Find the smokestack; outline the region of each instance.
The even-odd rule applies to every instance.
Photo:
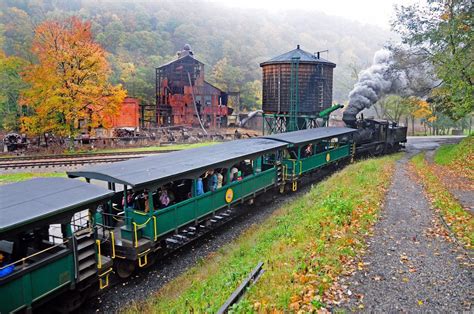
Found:
[[[298,43],[297,45],[297,49],[300,49],[300,45]]]

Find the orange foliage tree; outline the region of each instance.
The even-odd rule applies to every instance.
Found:
[[[93,41],[90,22],[84,22],[75,17],[61,21],[47,21],[36,27],[32,50],[39,63],[30,66],[23,74],[24,80],[31,86],[22,93],[21,103],[33,109],[34,115],[22,118],[22,127],[24,131],[34,134],[49,132],[63,136],[74,136],[79,132],[79,128],[91,129],[100,126],[108,127],[108,118],[117,114],[119,104],[124,100],[126,93],[120,85],[113,86],[108,81],[111,71],[106,58],[106,53],[102,47]]]

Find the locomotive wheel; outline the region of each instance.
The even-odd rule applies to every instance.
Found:
[[[136,267],[135,263],[134,261],[124,260],[116,260],[116,272],[118,276],[122,279],[125,279],[131,276],[134,271]]]
[[[383,145],[381,144],[377,145],[375,148],[374,155],[376,155],[377,156],[382,154],[384,149]]]

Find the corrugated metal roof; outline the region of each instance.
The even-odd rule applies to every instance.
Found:
[[[31,180],[0,186],[0,233],[43,219],[67,212],[73,212],[82,206],[97,202],[104,200],[113,195],[113,192],[103,188],[77,180],[72,180],[64,178],[37,178]]]
[[[271,139],[297,145],[302,144],[308,143],[316,140],[321,139],[347,134],[355,132],[355,129],[340,127],[325,127],[321,128],[317,128],[297,131],[277,134],[266,136],[263,138]]]
[[[122,162],[88,168],[83,170],[67,172],[70,177],[82,177],[123,184],[134,187],[138,187],[153,184],[162,184],[180,178],[187,175],[193,176],[213,167],[218,167],[233,161],[246,159],[259,154],[277,149],[286,145],[285,143],[270,140],[262,138],[256,138],[252,139],[239,140],[203,147],[134,159]]]
[[[316,63],[314,64],[322,63],[336,67],[336,64],[329,61],[325,59],[321,58],[318,59],[316,55],[300,49],[298,44],[297,48],[286,53],[282,54],[260,64],[262,66],[267,64],[282,63],[291,63],[293,58],[299,58],[299,63]]]

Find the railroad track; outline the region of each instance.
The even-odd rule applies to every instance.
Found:
[[[108,163],[122,161],[130,159],[139,158],[147,155],[170,152],[175,150],[164,150],[159,151],[135,152],[100,153],[94,154],[87,153],[72,155],[54,155],[32,156],[23,156],[0,158],[0,169],[10,169],[33,168],[43,168],[63,166],[72,166],[99,163]]]
[[[145,155],[163,153],[171,152],[176,150],[171,149],[169,150],[143,151],[116,152],[98,153],[89,153],[67,154],[41,155],[22,156],[0,157],[0,162],[15,161],[35,160],[56,159],[64,159],[68,158],[75,159],[73,158],[96,157],[112,156],[131,155]]]

